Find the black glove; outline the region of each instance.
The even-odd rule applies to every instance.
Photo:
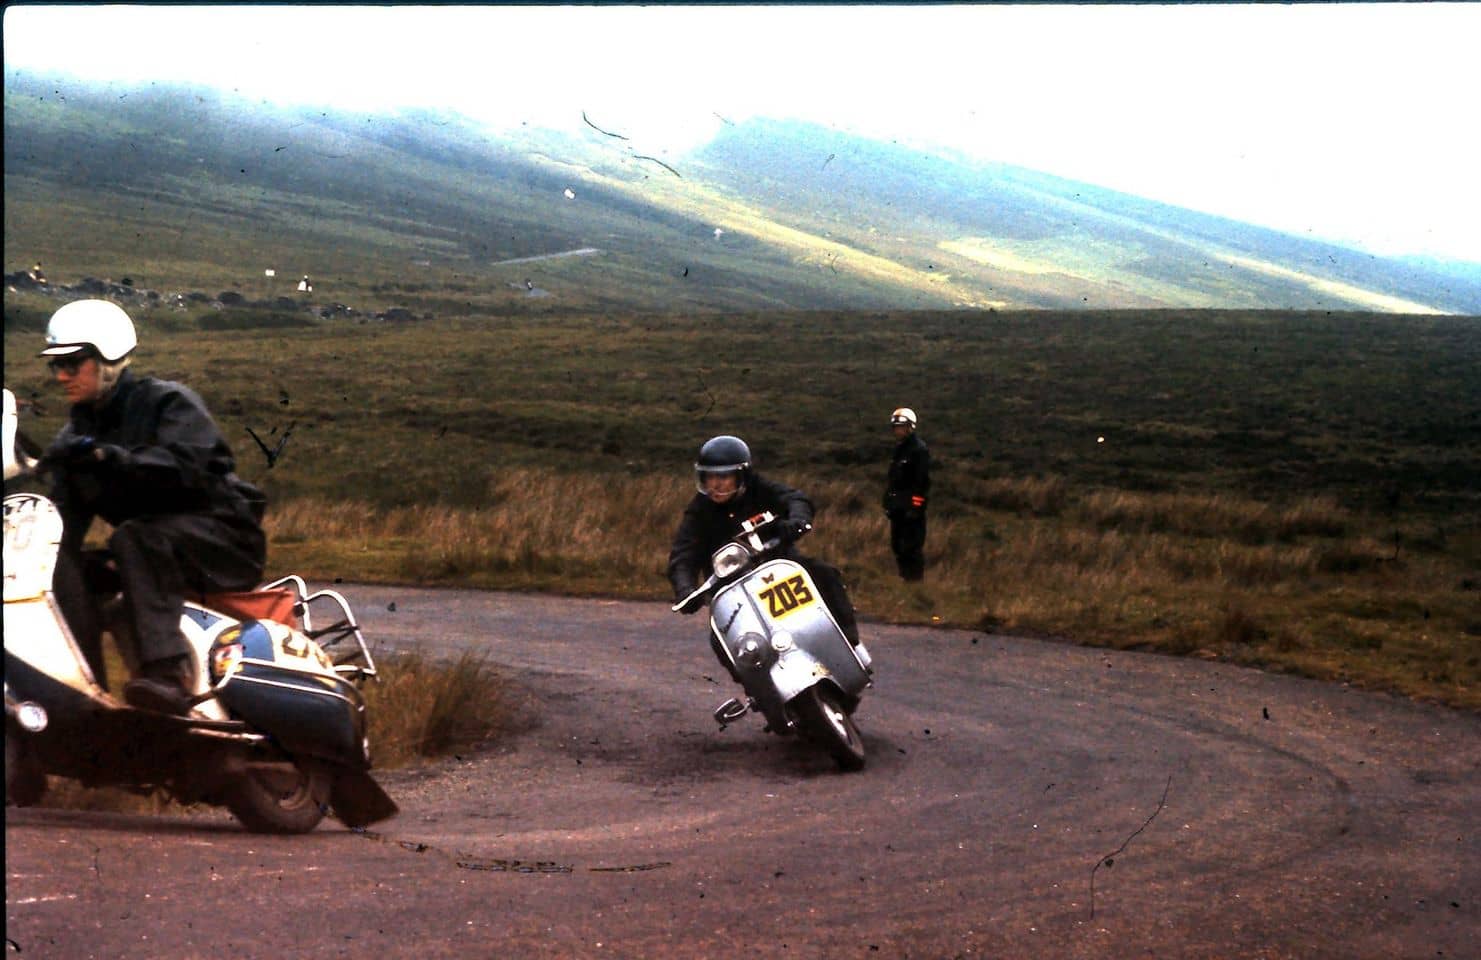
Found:
[[[793,543],[800,539],[811,527],[800,521],[788,519],[779,522],[779,537],[783,543]]]
[[[98,445],[92,436],[80,435],[57,440],[47,449],[43,456],[43,461],[55,464],[75,466],[95,461]]]
[[[692,615],[698,612],[705,604],[706,599],[704,594],[698,594],[691,599],[680,608],[680,612],[686,615]]]

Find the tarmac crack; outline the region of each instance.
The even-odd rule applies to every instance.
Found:
[[[1090,875],[1090,888],[1089,892],[1090,916],[1093,920],[1095,914],[1095,873],[1102,865],[1110,869],[1114,864],[1114,858],[1124,851],[1134,839],[1146,829],[1165,807],[1168,793],[1171,785],[1172,775],[1169,776],[1161,798],[1157,807],[1142,825],[1136,830],[1115,850],[1101,857],[1092,868]]]

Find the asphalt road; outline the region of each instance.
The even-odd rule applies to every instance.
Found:
[[[658,604],[359,586],[344,588],[381,650],[486,651],[522,691],[525,728],[489,752],[383,778],[404,813],[363,835],[330,822],[304,838],[250,836],[219,812],[178,818],[12,809],[6,811],[7,933],[11,953],[38,958],[401,957],[897,957],[1422,958],[1478,956],[1481,927],[1481,716],[1223,665],[955,631],[864,626],[879,680],[856,715],[871,756],[864,772],[844,775],[801,743],[765,734],[755,717],[719,732],[709,711],[732,692],[702,639],[700,618],[680,618]]]

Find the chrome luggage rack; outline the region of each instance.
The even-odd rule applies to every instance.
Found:
[[[319,644],[332,659],[335,672],[341,676],[356,679],[377,677],[377,673],[372,655],[346,599],[337,590],[325,589],[310,593],[304,580],[299,575],[288,575],[258,588],[264,591],[291,585],[299,598],[295,605],[295,611],[301,620],[301,632]],[[321,609],[326,607],[337,608],[338,619],[326,626],[316,628],[311,607],[317,603]],[[355,641],[354,647],[334,648],[350,638]]]

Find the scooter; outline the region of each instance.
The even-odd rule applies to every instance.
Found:
[[[739,535],[713,552],[711,577],[671,608],[677,613],[708,595],[712,636],[717,655],[742,685],[747,699],[730,698],[713,713],[722,729],[753,710],[765,716],[767,731],[781,735],[798,734],[822,748],[846,772],[863,768],[866,752],[852,718],[864,691],[872,685],[872,658],[863,644],[851,644],[833,617],[807,570],[795,560],[774,554],[782,544],[776,517],[768,510],[743,522]]]
[[[213,595],[184,605],[180,628],[196,660],[197,683],[187,716],[140,710],[116,700],[100,685],[69,628],[52,591],[63,524],[57,508],[47,497],[19,492],[4,497],[4,621],[5,785],[7,805],[31,805],[42,799],[49,775],[73,779],[87,786],[117,786],[144,792],[159,787],[181,802],[225,806],[249,831],[292,834],[311,832],[329,812],[354,829],[395,816],[399,808],[372,777],[363,684],[377,676],[373,658],[346,599],[334,590],[309,591],[303,579],[290,575],[249,593]],[[5,389],[4,477],[7,482],[43,471],[46,465],[26,455],[17,433],[15,400]],[[126,629],[126,624],[111,621],[109,630]]]

